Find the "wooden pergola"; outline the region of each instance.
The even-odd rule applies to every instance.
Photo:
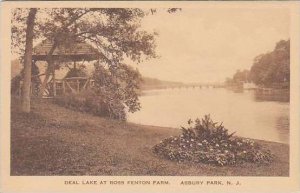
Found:
[[[75,69],[77,61],[82,63],[82,65],[85,61],[90,62],[88,61],[98,60],[104,55],[86,42],[73,41],[71,44],[62,46],[57,46],[53,52],[54,53],[50,56],[56,65],[52,68],[50,72],[45,72],[52,76],[47,83],[43,97],[54,97],[58,95],[62,95],[68,92],[76,93],[81,91],[89,87],[93,84],[89,77],[76,77],[60,79],[56,79],[55,74],[56,68],[55,66],[61,63],[69,62],[73,62]],[[49,40],[45,40],[33,48],[32,60],[34,64],[38,61],[47,61],[48,55],[54,43]],[[41,76],[46,74],[41,74]]]

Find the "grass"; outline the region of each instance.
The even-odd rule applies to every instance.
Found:
[[[272,151],[275,156],[275,160],[269,165],[260,165],[248,163],[238,166],[227,166],[221,167],[204,164],[178,163],[163,159],[155,155],[152,151],[152,147],[158,143],[163,139],[172,135],[178,135],[181,131],[178,129],[139,125],[130,123],[120,122],[70,110],[59,106],[45,100],[41,101],[37,100],[32,103],[32,112],[28,114],[20,113],[18,109],[19,104],[18,100],[12,99],[11,126],[11,175],[31,176],[58,175],[74,175],[78,176],[85,175],[95,175],[99,176],[112,175],[125,176],[123,175],[146,176],[150,175],[161,176],[289,176],[289,146],[285,144],[256,140],[254,140]]]

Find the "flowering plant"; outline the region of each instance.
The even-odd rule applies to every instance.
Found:
[[[163,140],[153,148],[155,153],[165,158],[179,162],[189,161],[199,163],[198,162],[222,166],[227,165],[236,165],[244,162],[261,163],[269,163],[273,160],[273,156],[270,151],[265,149],[261,146],[252,140],[233,136],[234,133],[229,134],[227,129],[221,124],[212,121],[209,115],[205,115],[203,119],[196,119],[194,125],[192,125],[193,121],[189,120],[188,122],[190,126],[189,128],[182,127],[182,134],[177,137],[170,137]]]

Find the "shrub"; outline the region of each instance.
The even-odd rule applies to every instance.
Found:
[[[140,89],[141,77],[140,73],[135,69],[131,67],[124,64],[120,64],[116,67],[109,67],[101,64],[97,61],[95,64],[95,68],[92,74],[92,77],[94,81],[93,87],[88,91],[83,93],[75,94],[70,94],[62,97],[55,100],[57,104],[77,110],[82,111],[89,112],[99,116],[103,116],[108,117],[115,119],[122,120],[126,120],[126,111],[133,113],[140,109],[139,97],[138,99]],[[79,71],[71,71],[74,75]]]
[[[160,156],[170,160],[180,162],[189,161],[199,163],[199,162],[221,166],[228,165],[233,165],[240,164],[245,162],[260,163],[266,164],[271,162],[273,160],[273,156],[270,152],[259,145],[252,140],[238,137],[233,137],[234,133],[229,134],[227,129],[221,124],[212,121],[209,115],[205,115],[203,119],[196,119],[194,124],[192,127],[192,121],[189,119],[189,128],[182,127],[182,134],[177,137],[170,137],[165,139],[158,144],[154,146],[153,151]]]
[[[20,88],[22,77],[19,73],[18,75],[11,79],[11,94],[16,95],[20,95],[22,94],[18,92],[20,92]]]
[[[123,64],[119,64],[118,67],[106,67],[96,62],[95,65],[95,69],[92,76],[95,82],[93,89],[96,95],[98,95],[102,97],[106,103],[113,107],[117,107],[112,110],[123,108],[124,110],[126,107],[129,112],[133,113],[140,110],[139,95],[141,79],[141,75],[138,70],[134,69],[127,65]]]
[[[73,68],[69,69],[69,70],[64,78],[79,77],[87,77],[87,73],[85,69],[83,69],[85,68],[81,66],[80,68]]]
[[[57,98],[55,98],[54,102],[59,105],[71,109],[78,111],[90,113],[98,116],[105,117],[113,118],[114,119],[125,120],[126,115],[122,105],[118,104],[118,100],[117,102],[116,100],[112,107],[101,96],[102,95],[95,95],[93,91],[89,90],[78,94],[68,94],[64,96]]]

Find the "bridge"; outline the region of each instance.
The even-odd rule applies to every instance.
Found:
[[[225,86],[224,84],[220,83],[194,83],[196,84],[190,83],[192,84],[171,84],[167,85],[167,84],[162,85],[158,85],[146,87],[144,88],[148,89],[199,89],[216,88],[224,88]]]

